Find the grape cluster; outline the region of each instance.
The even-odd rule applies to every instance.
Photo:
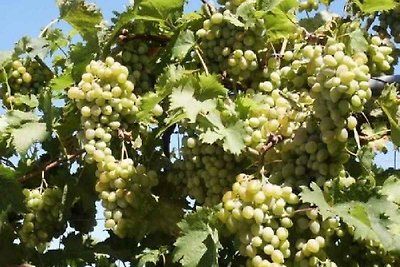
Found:
[[[236,16],[227,9],[222,13],[217,12],[211,15],[209,19],[204,20],[203,24],[203,28],[199,29],[196,34],[200,39],[200,47],[203,52],[204,60],[210,71],[218,73],[226,73],[227,77],[236,82],[256,84],[256,80],[262,78],[262,67],[260,55],[258,51],[264,48],[264,39],[265,33],[262,26],[262,21],[257,22],[254,26],[247,30],[237,26],[230,22],[230,17]]]
[[[151,208],[143,202],[147,201],[151,193],[150,189],[158,184],[158,174],[152,170],[148,170],[142,165],[134,166],[133,160],[129,158],[118,161],[114,157],[110,156],[100,163],[96,164],[98,168],[96,172],[98,179],[95,190],[99,193],[102,204],[105,209],[105,227],[112,230],[117,235],[123,237],[129,235],[131,227],[135,227],[134,221],[137,213],[147,214],[148,210],[144,210],[144,207]]]
[[[368,83],[370,78],[369,68],[366,64],[368,63],[368,58],[366,54],[361,52],[356,53],[352,56],[346,55],[344,51],[345,45],[333,39],[329,39],[325,47],[308,45],[303,48],[303,55],[310,60],[308,67],[309,72],[308,83],[311,88],[311,95],[315,100],[313,105],[314,109],[314,117],[319,120],[319,128],[321,131],[321,139],[328,146],[329,154],[334,155],[340,153],[349,136],[348,130],[352,130],[357,126],[357,121],[352,114],[357,113],[362,111],[365,104],[370,98],[372,93]]]
[[[248,119],[244,120],[246,133],[247,133],[244,139],[246,145],[260,151],[262,150],[262,146],[266,143],[271,135],[279,135],[285,137],[292,137],[294,129],[298,128],[300,116],[298,111],[294,110],[290,102],[286,98],[282,96],[282,92],[278,89],[272,89],[272,85],[269,81],[265,81],[260,86],[266,87],[262,89],[268,91],[264,94],[247,95],[253,101],[253,105],[249,108],[248,115]],[[291,94],[293,98],[299,97],[295,94]]]
[[[382,39],[378,36],[373,36],[370,40],[370,44],[368,48],[368,54],[370,61],[369,63],[371,75],[376,76],[387,74],[391,74],[393,71],[393,64],[395,59],[394,56],[394,46],[388,38]]]
[[[299,198],[292,191],[291,187],[283,187],[259,180],[244,174],[240,174],[236,177],[236,181],[232,187],[232,191],[227,191],[223,197],[223,206],[218,214],[219,219],[225,224],[230,232],[235,234],[239,237],[240,243],[239,251],[241,255],[248,257],[247,266],[272,266],[271,263],[276,264],[273,266],[281,266],[291,255],[288,229],[293,226],[293,222],[290,217],[294,211],[294,207],[299,203]]]
[[[305,215],[301,214],[296,216],[293,235],[296,236],[294,249],[293,266],[319,266],[319,262],[323,262],[329,266],[338,266],[330,260],[325,250],[326,244],[337,237],[341,237],[345,234],[342,229],[340,219],[333,217],[329,218],[323,221],[318,213],[317,209],[309,208],[305,208]]]
[[[109,148],[110,141],[117,132],[118,129],[123,127],[122,122],[130,123],[134,121],[134,116],[138,111],[138,98],[133,92],[134,88],[134,84],[128,80],[129,71],[126,67],[117,62],[112,58],[108,57],[105,62],[97,61],[93,61],[87,66],[86,71],[77,87],[71,87],[68,91],[69,98],[76,100],[76,105],[80,109],[84,131],[85,149],[87,153],[87,159],[90,161],[102,162],[106,156],[111,156],[112,152]]]
[[[211,206],[220,202],[221,197],[230,187],[233,181],[232,174],[238,174],[241,168],[240,159],[224,151],[222,147],[214,145],[203,144],[193,137],[189,137],[184,140],[184,145],[181,150],[182,158],[176,160],[173,164],[172,169],[168,175],[168,181],[179,186],[183,189],[182,195],[192,197],[199,203],[207,206]]]
[[[389,29],[390,33],[396,43],[400,43],[400,24],[398,20],[398,19],[400,15],[400,7],[398,6],[393,9],[389,11],[383,12],[381,13],[379,17],[380,25],[383,29]]]
[[[155,42],[149,41],[147,43],[140,40],[132,39],[134,40],[130,40],[124,41],[117,47],[117,54],[115,55],[115,59],[128,68],[130,74],[128,79],[134,83],[136,87],[135,89],[138,94],[141,94],[150,91],[154,87],[155,81],[154,68],[156,64],[154,59],[156,56],[160,48],[159,44]]]
[[[248,258],[246,266],[319,266],[318,263],[322,261],[328,263],[333,267],[335,263],[330,261],[324,249],[326,243],[333,235],[343,235],[340,225],[340,221],[336,218],[332,218],[322,221],[316,209],[299,205],[299,197],[293,192],[291,187],[274,185],[266,181],[262,181],[251,176],[239,173],[231,191],[226,192],[223,198],[222,207],[218,213],[218,217],[226,226],[231,233],[236,235],[240,242],[239,253]]]
[[[111,148],[111,140],[122,139],[123,147],[125,147],[121,131],[129,131],[136,122],[135,114],[139,111],[140,99],[133,93],[134,85],[129,79],[129,69],[110,57],[104,61],[92,61],[86,68],[86,73],[82,75],[82,79],[78,86],[69,89],[68,96],[76,101],[77,106],[81,112],[82,126],[84,131],[83,138],[85,151],[87,152],[86,160],[90,162],[96,162],[97,166],[96,175],[98,179],[95,189],[99,194],[105,209],[105,227],[111,230],[121,238],[131,234],[135,226],[137,214],[146,214],[149,210],[143,210],[147,206],[151,211],[151,205],[145,204],[152,201],[150,189],[159,183],[156,171],[148,170],[140,164],[135,165],[132,159],[128,157],[128,151],[123,152],[121,161],[116,159]],[[160,116],[163,110],[156,106],[153,113]]]
[[[51,188],[49,187],[42,190],[38,189],[30,190],[25,188],[23,191],[25,198],[24,202],[26,206],[27,210],[24,216],[21,227],[18,233],[21,239],[26,245],[27,247],[34,248],[36,247],[39,250],[44,250],[46,247],[46,243],[50,241],[59,229],[57,229],[61,210],[62,190],[56,187]]]
[[[330,178],[336,177],[343,168],[343,164],[348,160],[348,155],[343,151],[334,156],[330,153],[329,146],[324,143],[321,139],[321,135],[316,121],[311,119],[306,122],[306,125],[297,129],[294,133],[294,138],[285,140],[266,153],[265,158],[265,164],[271,172],[271,176],[270,180],[275,183],[279,183],[283,182],[292,186],[296,187],[304,185],[308,185],[311,179],[315,179],[320,186]]]
[[[47,83],[53,76],[52,72],[48,69],[44,67],[38,62],[29,58],[23,60],[18,59],[9,64],[5,67],[8,74],[8,84],[10,89],[9,93],[6,85],[2,85],[1,95],[5,104],[8,105],[12,104],[22,108],[23,104],[20,98],[22,95],[38,94],[39,90],[44,87]]]

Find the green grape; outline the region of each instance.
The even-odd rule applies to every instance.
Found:
[[[62,190],[57,187],[50,187],[43,189],[44,188],[29,190],[31,189],[24,189],[23,191],[25,198],[24,202],[27,208],[26,212],[23,219],[22,224],[18,232],[22,242],[26,244],[28,247],[35,248],[40,251],[46,247],[47,243],[51,241],[52,238],[56,236],[59,231],[63,226],[59,224],[59,217],[62,210]]]
[[[292,191],[290,187],[283,187],[259,180],[247,175],[239,174],[236,178],[237,182],[233,184],[232,190],[225,193],[222,199],[224,204],[219,213],[219,218],[227,227],[232,233],[237,235],[241,243],[239,252],[244,256],[249,258],[249,266],[256,266],[273,262],[277,264],[283,264],[290,256],[290,243],[288,240],[290,233],[286,227],[291,228],[289,214],[285,212],[290,202],[297,206],[298,201],[291,201],[295,195]],[[260,192],[265,196],[263,201],[257,200],[256,199]],[[237,206],[237,208],[232,209],[228,206]],[[280,209],[280,213],[275,211]]]
[[[0,90],[0,95],[3,99],[3,103],[8,107],[13,106],[18,109],[25,110],[30,110],[36,108],[24,103],[22,99],[27,96],[37,95],[42,88],[46,87],[53,75],[50,69],[33,59],[29,58],[22,59],[16,59],[5,66],[5,71],[7,75],[7,81],[8,85],[4,84],[0,84],[3,90]]]
[[[209,206],[219,203],[222,196],[229,188],[234,181],[232,177],[232,173],[237,174],[240,172],[241,164],[241,158],[236,157],[231,154],[224,151],[222,147],[215,145],[202,144],[199,140],[193,137],[188,137],[183,140],[184,145],[181,149],[182,159],[177,159],[172,165],[172,169],[167,177],[169,182],[181,186],[183,195],[188,195],[199,203]],[[228,206],[231,205],[230,209],[234,206],[228,202]]]

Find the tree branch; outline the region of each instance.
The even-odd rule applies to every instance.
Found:
[[[65,162],[69,161],[78,157],[82,155],[85,151],[86,150],[79,150],[72,154],[67,156],[66,158],[61,158],[55,161],[51,162],[50,162],[40,169],[24,175],[18,178],[18,181],[22,183],[23,183],[31,178],[41,174],[42,172],[46,172],[60,165]]]

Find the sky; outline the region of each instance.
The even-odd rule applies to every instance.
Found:
[[[52,20],[57,18],[59,14],[57,7],[54,0],[18,0],[14,1],[0,0],[0,24],[3,27],[0,27],[0,51],[13,49],[14,43],[18,41],[21,37],[26,35],[34,37],[39,35],[41,29],[47,25]],[[109,21],[112,16],[112,10],[119,11],[123,11],[128,3],[129,5],[129,0],[93,0],[101,9],[105,19]],[[391,152],[385,155],[378,155],[377,159],[377,163],[384,167],[394,167],[394,155],[392,146],[388,148]],[[95,228],[94,236],[99,239],[107,237],[102,226],[102,221],[100,221],[99,226]],[[201,4],[201,0],[188,0],[188,4],[185,10],[195,10],[199,8]],[[339,13],[342,11],[338,6],[334,6],[331,11]],[[58,247],[58,241],[52,243],[53,248]],[[102,213],[98,212],[97,218],[103,218]],[[63,24],[59,24],[64,27]],[[399,68],[397,68],[399,73]]]

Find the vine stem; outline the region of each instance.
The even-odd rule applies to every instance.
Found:
[[[50,27],[54,25],[54,24],[59,22],[60,19],[58,18],[51,20],[43,29],[40,33],[39,36],[40,38],[44,36]]]
[[[1,68],[1,69],[4,75],[6,87],[7,87],[7,91],[10,98],[11,96],[11,90],[10,86],[8,82],[8,78],[7,73],[4,67]],[[10,101],[10,109],[13,110],[13,101]]]
[[[317,208],[307,207],[309,208],[307,208],[298,209],[292,212],[296,213],[305,212],[314,210],[315,209]]]
[[[65,158],[61,158],[55,161],[51,162],[47,164],[43,167],[38,170],[32,172],[22,176],[18,178],[18,181],[22,183],[40,174],[47,172],[52,169],[60,165],[65,162],[69,161],[78,157],[82,155],[85,151],[86,150],[80,150],[68,156]]]
[[[198,49],[196,48],[194,49],[201,62],[202,65],[205,71],[207,76],[209,75],[209,72],[207,66],[204,61]]]

